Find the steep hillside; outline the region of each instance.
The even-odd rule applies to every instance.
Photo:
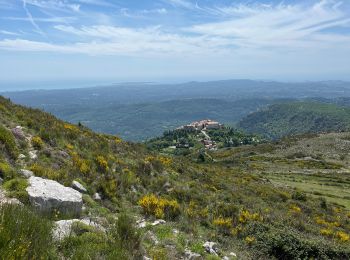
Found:
[[[0,97],[0,173],[3,183],[0,189],[0,255],[6,259],[140,259],[147,257],[154,259],[174,259],[196,257],[200,259],[219,259],[226,257],[233,259],[303,259],[307,258],[330,259],[346,259],[350,257],[350,238],[349,209],[345,207],[268,180],[260,168],[252,164],[253,159],[272,166],[265,171],[274,173],[270,157],[277,157],[280,144],[263,144],[226,149],[210,152],[215,161],[201,163],[193,162],[181,156],[170,156],[147,150],[143,145],[127,143],[116,136],[97,134],[82,126],[69,124],[59,120],[49,114],[15,105]],[[55,202],[36,199],[32,193],[40,193],[46,187],[61,187],[58,183],[73,187],[80,192],[67,188]],[[317,169],[324,168],[335,174],[348,171],[348,159],[345,155],[343,164],[327,160],[323,163],[303,162],[308,168]],[[67,202],[67,208],[56,209],[72,194],[78,198],[81,191],[84,206]],[[25,205],[21,206],[3,204],[10,201],[9,196],[18,199]],[[64,211],[73,206],[82,208],[74,217]],[[297,160],[287,159],[281,154],[277,161],[283,159],[302,169]],[[42,182],[46,184],[33,191],[35,182]],[[42,212],[49,205],[53,206],[51,211]],[[48,190],[42,197],[47,198],[52,191]],[[61,232],[57,234],[57,227],[61,227]],[[57,181],[51,182],[37,177]],[[51,229],[55,230],[53,238]],[[38,176],[28,178],[32,174]]]
[[[350,129],[350,108],[338,106],[337,105],[318,102],[309,102],[303,101],[272,105],[260,111],[251,114],[241,120],[238,125],[241,128],[251,133],[260,134],[267,138],[276,139],[286,136],[296,134],[311,133],[332,132],[346,131]]]

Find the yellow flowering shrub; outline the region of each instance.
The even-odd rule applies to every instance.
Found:
[[[116,136],[114,140],[115,144],[119,144],[122,143],[122,139],[120,137]]]
[[[97,164],[100,170],[105,171],[103,172],[107,172],[109,169],[108,163],[106,159],[102,156],[98,156],[96,159]]]
[[[331,228],[332,227],[340,227],[341,225],[341,223],[337,221],[332,221],[334,222],[328,221],[326,220],[321,217],[317,216],[315,219],[315,222],[320,225],[326,226]]]
[[[64,129],[69,130],[73,132],[79,132],[79,128],[77,126],[70,124],[66,124],[68,123],[64,124]]]
[[[350,236],[346,233],[341,231],[338,231],[336,234],[336,238],[337,238],[342,242],[348,242],[350,240]]]
[[[252,236],[248,236],[245,238],[245,242],[250,245],[251,244],[253,244],[256,240],[256,238]]]
[[[329,228],[325,229],[321,229],[320,231],[320,234],[324,236],[330,236],[328,237],[333,236],[333,230]]]
[[[302,210],[301,209],[301,208],[296,205],[291,205],[289,211],[291,212],[289,213],[300,214]]]
[[[76,153],[73,153],[72,156],[73,165],[82,173],[85,174],[89,173],[90,169],[88,161],[85,160],[79,157],[80,156]]]
[[[242,210],[242,211],[239,216],[239,222],[244,223],[246,223],[250,221],[262,221],[263,219],[263,217],[258,213],[251,213],[247,210]]]
[[[232,218],[225,218],[221,216],[219,217],[214,219],[213,221],[213,225],[216,226],[219,231],[225,233],[229,234],[232,227]]]
[[[38,136],[34,136],[31,141],[34,148],[39,149],[43,148],[44,144],[43,140]]]
[[[190,201],[189,205],[188,206],[185,211],[186,215],[191,219],[196,220],[204,219],[208,217],[209,213],[209,209],[207,207],[205,208],[200,208],[194,201]]]
[[[74,146],[70,144],[66,144],[66,148],[69,150],[73,150],[74,148]]]
[[[156,196],[153,194],[143,196],[139,201],[138,203],[143,209],[146,215],[152,215],[158,218],[167,218],[172,219],[179,215],[180,213],[180,207],[177,201],[175,200],[169,200],[164,198],[160,198]]]

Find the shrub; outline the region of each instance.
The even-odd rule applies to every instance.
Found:
[[[27,203],[29,198],[28,199],[28,194],[26,190],[28,183],[26,179],[17,178],[13,179],[12,179],[4,183],[3,188],[8,191],[8,195],[11,197],[17,198],[23,203]]]
[[[177,201],[175,200],[170,200],[163,198],[159,198],[152,194],[148,195],[146,195],[140,199],[138,204],[143,208],[144,212],[148,215],[152,215],[158,218],[162,218],[173,219],[177,217],[180,213],[180,207]]]
[[[127,215],[128,214],[122,213],[123,214],[119,215],[117,220],[112,228],[112,235],[119,247],[127,249],[127,250],[131,256],[137,256],[140,254],[141,236],[140,232],[135,228],[132,218]]]
[[[6,151],[12,159],[17,159],[18,155],[18,149],[16,145],[15,139],[12,133],[2,126],[0,126],[0,144],[3,144]],[[1,145],[0,148],[1,150]]]
[[[15,178],[13,177],[17,174],[15,172],[9,164],[5,162],[0,162],[0,175],[3,179],[7,180],[5,179],[10,179]]]
[[[34,148],[38,149],[42,149],[44,147],[44,143],[42,139],[38,136],[34,136],[31,141]]]
[[[341,231],[338,231],[336,234],[336,238],[340,239],[339,240],[339,241],[344,242],[348,242],[350,240],[350,236],[346,233]]]
[[[253,221],[262,221],[263,219],[263,217],[258,213],[251,213],[247,210],[242,210],[242,212],[240,214],[239,218],[239,222],[244,223],[246,223],[252,220]]]
[[[232,218],[224,218],[221,216],[219,217],[214,219],[213,221],[213,225],[217,227],[219,231],[225,233],[225,234],[229,234],[232,226]]]
[[[300,191],[295,191],[292,195],[292,197],[294,200],[305,201],[307,200],[306,194]]]
[[[104,172],[107,172],[109,169],[108,163],[106,159],[102,156],[98,156],[96,159],[97,164],[99,169],[100,170]]]
[[[0,208],[0,254],[2,259],[52,259],[54,256],[53,242],[51,236],[51,223],[44,218],[33,213],[25,207],[16,205],[4,204]]]

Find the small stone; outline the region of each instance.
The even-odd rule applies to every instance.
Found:
[[[142,219],[136,222],[136,227],[139,228],[145,228],[147,225],[147,223],[145,219]]]
[[[87,193],[87,191],[85,187],[80,183],[77,181],[73,181],[72,184],[72,188],[78,191],[83,193]]]
[[[29,156],[31,160],[34,160],[38,158],[37,151],[35,150],[31,151],[29,151]]]
[[[93,196],[93,199],[98,201],[102,200],[101,195],[99,193],[95,193]]]
[[[232,257],[237,257],[236,253],[232,252],[231,251],[229,255]]]
[[[19,160],[24,159],[27,157],[23,154],[19,154],[18,158]]]
[[[213,255],[218,256],[218,252],[217,243],[208,241],[206,241],[203,245],[203,246],[207,252]]]
[[[15,128],[11,129],[12,134],[18,139],[25,139],[25,135],[23,131],[23,128],[20,126],[16,126]]]
[[[185,251],[185,258],[186,260],[190,260],[201,259],[201,255],[197,253],[195,253],[187,249]]]
[[[164,224],[167,222],[165,220],[159,219],[160,220],[156,220],[150,225],[154,226],[161,225],[159,224]]]
[[[24,169],[21,169],[19,172],[21,176],[25,178],[29,178],[35,175],[34,174],[32,171]]]

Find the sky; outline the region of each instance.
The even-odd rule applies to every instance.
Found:
[[[316,80],[350,80],[350,0],[272,0],[266,1],[232,0],[87,0],[0,0],[0,82],[32,82],[65,81],[108,82],[213,80],[243,78],[293,81]]]

